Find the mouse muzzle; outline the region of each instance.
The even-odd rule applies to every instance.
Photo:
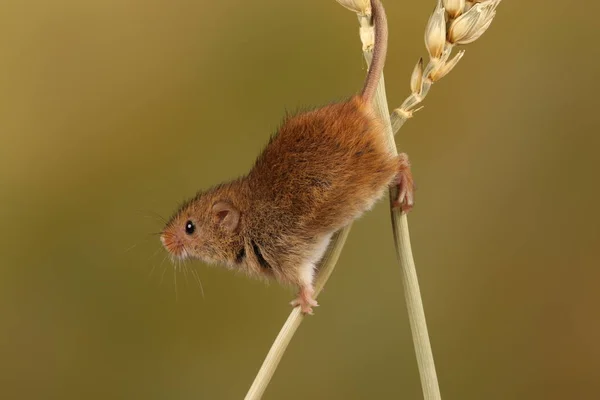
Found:
[[[185,259],[188,255],[184,245],[181,240],[179,240],[176,236],[171,233],[167,232],[163,232],[160,237],[161,242],[167,251],[173,256],[181,259]]]

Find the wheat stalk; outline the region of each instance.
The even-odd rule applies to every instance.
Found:
[[[468,44],[478,39],[489,27],[495,15],[495,11],[501,0],[474,1],[456,0],[439,0],[429,20],[425,32],[425,42],[429,55],[429,61],[424,68],[422,58],[417,62],[410,79],[411,93],[399,107],[395,109],[391,116],[391,125],[390,136],[392,141],[395,134],[414,113],[423,107],[417,107],[427,95],[432,85],[448,74],[458,63],[465,53],[463,49],[450,59],[454,46]],[[410,239],[406,215],[402,215],[392,207],[392,223],[397,255],[402,271],[403,283],[409,318],[421,382],[424,400],[437,400],[441,397],[418,281],[410,244]],[[381,101],[385,103],[385,93],[382,86],[382,96]],[[369,46],[363,39],[363,50]],[[386,104],[380,111],[384,112],[388,109]],[[364,21],[364,17],[359,14],[359,21]],[[390,198],[396,198],[393,189]],[[363,34],[360,39],[371,37]],[[370,57],[365,52],[365,58]]]
[[[280,331],[272,345],[252,385],[246,395],[245,400],[256,400],[261,398],[269,383],[286,349],[297,329],[300,325],[304,317],[300,310],[300,307],[296,307],[292,311]],[[316,299],[326,283],[334,269],[351,227],[351,223],[339,231],[334,235],[328,248],[323,258],[319,264],[319,273],[316,279],[314,299]]]
[[[432,84],[448,74],[463,56],[464,51],[460,51],[453,59],[449,59],[455,45],[471,43],[482,35],[491,23],[500,0],[473,1],[457,0],[439,0],[427,26],[425,36],[425,41],[430,57],[428,64],[424,68],[422,58],[417,64],[411,77],[411,93],[400,107],[396,108],[390,117],[386,99],[384,77],[380,78],[373,104],[386,127],[389,150],[397,155],[394,135],[407,119],[411,117],[426,96]],[[396,188],[390,188],[391,216],[397,257],[402,271],[403,284],[417,361],[425,400],[441,399],[438,383],[412,251],[406,215],[391,206],[396,196]],[[244,400],[256,400],[262,397],[288,345],[304,317],[299,308],[295,308],[290,314],[271,347],[253,383]],[[363,44],[363,55],[370,66],[374,39],[374,31],[371,19],[370,0],[336,0],[342,5],[357,13],[360,25],[360,37]],[[351,223],[334,235],[328,250],[319,265],[319,272],[315,285],[315,298],[323,288],[334,269],[351,227]]]

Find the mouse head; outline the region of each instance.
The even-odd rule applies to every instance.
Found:
[[[186,203],[174,214],[161,233],[160,239],[163,245],[172,256],[180,259],[195,258],[208,263],[217,263],[231,264],[235,250],[241,242],[239,233],[241,213],[230,198],[221,195],[217,192],[212,192],[201,193]]]

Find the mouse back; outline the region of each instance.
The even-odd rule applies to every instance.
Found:
[[[339,229],[370,207],[379,198],[395,175],[397,169],[395,158],[388,150],[384,139],[382,123],[361,97],[356,96],[345,102],[332,104],[318,109],[286,118],[276,135],[274,135],[248,175],[248,182],[253,191],[256,203],[268,205],[268,213],[278,218],[277,214],[286,216],[283,220],[293,220],[295,224],[288,224],[311,233]]]

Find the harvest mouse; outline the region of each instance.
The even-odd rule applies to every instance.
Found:
[[[372,207],[390,185],[398,185],[399,194],[394,204],[406,212],[413,206],[413,180],[407,154],[392,155],[386,146],[384,126],[371,105],[385,62],[388,36],[385,12],[380,0],[371,0],[375,37],[373,60],[361,92],[344,102],[332,104],[285,118],[277,133],[273,135],[247,175],[202,191],[182,205],[169,221],[161,233],[161,242],[172,256],[183,259],[194,258],[209,263],[217,263],[259,277],[271,277],[283,284],[292,284],[299,288],[298,296],[290,304],[301,307],[302,313],[311,314],[315,305],[313,283],[316,265],[324,254],[333,233],[355,220]]]

